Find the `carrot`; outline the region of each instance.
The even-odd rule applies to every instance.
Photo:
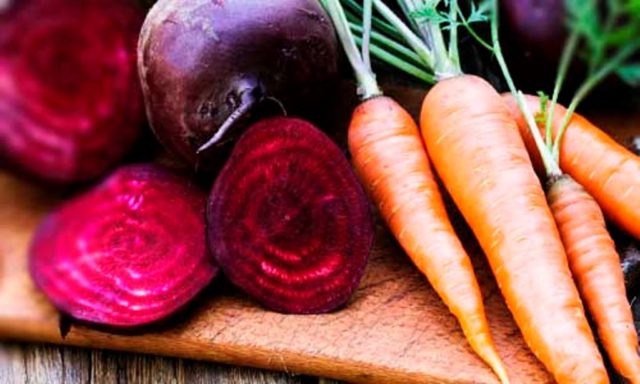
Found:
[[[444,184],[473,231],[486,254],[501,291],[528,345],[560,383],[607,383],[608,377],[585,315],[577,289],[573,281],[562,242],[539,181],[536,176],[517,127],[499,95],[487,82],[477,77],[462,74],[455,42],[456,25],[469,26],[469,19],[463,17],[454,0],[448,2],[448,12],[437,9],[438,2],[406,1],[400,3],[416,31],[427,44],[415,51],[433,69],[439,82],[429,91],[423,102],[420,120],[421,131],[429,155]],[[407,28],[395,16],[385,11],[385,19],[399,31]],[[408,43],[415,45],[416,35],[405,31],[403,35]],[[448,27],[450,39],[447,49],[442,32],[443,24]],[[497,42],[497,12],[494,11],[492,29],[496,30],[493,39]],[[373,0],[379,10],[384,8],[381,0]],[[482,15],[475,14],[474,20],[482,20]]]
[[[640,176],[640,162],[636,156],[575,113],[561,139],[560,152],[560,166],[579,181],[584,180],[582,185],[569,176],[558,174],[553,177],[547,196],[566,248],[572,272],[576,280],[583,299],[595,321],[601,341],[610,358],[615,369],[633,383],[640,383],[640,358],[637,351],[638,339],[635,329],[631,309],[626,296],[623,273],[619,265],[620,257],[616,251],[613,241],[606,229],[601,207],[607,212],[613,212],[612,218],[620,218],[626,222],[633,212],[621,210],[615,204],[640,207],[634,199],[620,191],[633,190],[634,172],[629,171],[629,165],[638,164],[636,173]],[[531,131],[512,98],[508,98],[506,103],[519,126],[522,135],[530,148],[535,146]],[[556,105],[554,128],[558,127],[566,112],[560,105]],[[526,101],[529,108],[539,108],[540,102],[535,96],[527,96]],[[594,190],[593,197],[585,190],[589,185]],[[594,196],[599,196],[604,201],[598,205]],[[608,174],[602,175],[602,168],[608,169]],[[617,169],[622,164],[628,164],[626,168]],[[536,152],[531,152],[536,158],[540,155]],[[621,161],[613,158],[620,157],[627,160]],[[618,177],[613,176],[619,171]],[[640,177],[635,179],[640,183]]]
[[[597,190],[621,194],[617,202],[632,201],[630,194],[633,190],[633,186],[623,191],[616,189],[620,182],[611,178],[613,173],[624,170],[625,160],[612,163],[612,146],[622,152],[627,151],[597,129],[582,130],[583,135],[575,134],[569,135],[567,128],[573,119],[582,121],[581,127],[587,121],[573,114],[579,103],[592,88],[611,71],[624,63],[625,57],[635,50],[635,43],[623,44],[610,60],[605,54],[609,50],[602,46],[594,51],[586,80],[574,96],[567,111],[561,110],[556,102],[571,59],[582,39],[586,42],[607,44],[607,38],[594,37],[590,34],[582,37],[583,28],[598,29],[599,6],[594,1],[584,2],[580,14],[570,12],[570,25],[572,30],[561,59],[551,102],[547,104],[547,95],[533,104],[533,109],[540,107],[537,120],[531,112],[531,99],[527,100],[522,93],[516,90],[503,58],[498,49],[496,55],[513,96],[510,108],[531,153],[542,162],[548,181],[547,198],[566,250],[571,271],[577,283],[581,296],[593,318],[601,341],[610,358],[614,368],[632,383],[640,383],[640,358],[637,351],[638,341],[630,306],[627,300],[623,273],[619,265],[620,259],[613,242],[607,230],[601,208],[591,195],[570,176],[564,174],[562,170],[576,169],[587,188],[592,185]],[[616,20],[609,20],[601,31],[605,36]],[[613,211],[617,217],[628,218],[628,213]],[[565,146],[570,147],[577,154],[563,152]],[[610,171],[606,176],[600,173],[603,167]],[[633,21],[629,21],[624,28],[633,27]],[[636,157],[627,152],[626,158]],[[544,127],[541,133],[537,123]],[[611,201],[611,194],[604,202]],[[593,44],[584,44],[592,48]],[[592,139],[595,145],[586,139]]]
[[[640,200],[632,197],[640,187],[640,160],[582,117],[574,113],[578,106],[593,89],[609,76],[616,74],[623,80],[633,83],[640,80],[640,72],[628,70],[635,67],[634,56],[640,52],[640,39],[635,38],[640,32],[640,12],[618,1],[611,1],[601,4],[595,0],[586,0],[582,2],[570,2],[567,14],[571,32],[564,47],[550,104],[542,103],[548,113],[543,113],[546,142],[553,156],[559,159],[560,168],[569,174],[595,198],[608,217],[636,237],[640,239]],[[566,110],[556,103],[561,88],[571,63],[575,57],[587,61],[587,71],[583,81],[575,92]],[[522,101],[530,110],[538,111],[540,101],[532,96]],[[523,118],[511,102],[511,108],[522,130]],[[578,47],[582,49],[581,55],[576,54]],[[524,139],[532,139],[527,133]]]
[[[607,374],[586,319],[580,298],[572,279],[563,245],[541,186],[534,172],[525,147],[515,124],[498,93],[482,79],[472,76],[459,76],[439,83],[429,91],[423,103],[420,124],[430,158],[456,204],[469,224],[486,254],[504,298],[529,347],[560,383],[608,383]]]
[[[571,176],[589,192],[598,203],[608,218],[637,238],[640,238],[640,199],[634,198],[640,191],[640,158],[631,152],[577,113],[573,113],[560,144],[560,167]],[[532,145],[533,140],[522,115],[511,95],[504,95],[508,106],[519,127],[525,141]],[[563,106],[556,105],[553,124],[554,139],[567,111]],[[528,107],[535,113],[539,113],[540,101],[537,96],[527,96],[526,100]]]
[[[620,259],[612,239],[607,231],[603,215],[597,203],[582,187],[569,176],[564,175],[551,181],[551,185],[547,196],[566,248],[570,266],[586,304],[598,328],[599,335],[605,349],[609,353],[613,366],[632,383],[640,383],[640,361],[637,350],[638,340],[629,303],[626,298],[623,272],[620,266]]]
[[[420,271],[424,273],[439,296],[458,320],[466,337],[473,349],[494,371],[504,384],[508,381],[507,374],[495,349],[486,318],[480,290],[471,263],[450,222],[441,196],[436,183],[417,127],[411,116],[391,98],[379,97],[365,101],[354,111],[349,130],[349,147],[352,154],[354,166],[377,205],[384,220],[400,244]]]
[[[354,110],[348,132],[348,142],[355,169],[391,231],[416,266],[427,278],[442,300],[457,318],[466,337],[474,351],[491,367],[503,384],[509,382],[506,371],[493,343],[485,313],[480,290],[469,258],[455,232],[450,222],[430,165],[418,128],[410,114],[392,99],[381,95],[369,66],[362,58],[366,52],[359,56],[338,2],[330,0],[323,2],[334,23],[358,78],[364,101]]]

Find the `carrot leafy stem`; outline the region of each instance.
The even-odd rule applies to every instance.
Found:
[[[372,22],[372,26],[374,30],[377,30],[386,35],[396,40],[402,41],[403,40],[402,36],[398,33],[394,27],[381,18],[373,14],[371,18]],[[362,15],[364,11],[362,4],[355,0],[340,0],[344,7],[345,13],[353,15]],[[362,18],[358,17],[360,19]]]
[[[413,76],[421,78],[430,83],[462,74],[458,46],[458,29],[462,27],[482,45],[491,50],[491,45],[474,30],[473,25],[489,21],[489,1],[483,0],[478,3],[471,1],[466,3],[470,4],[469,12],[464,13],[456,0],[397,0],[408,23],[397,15],[381,0],[372,0],[375,12],[372,18],[372,36],[371,52],[373,56]],[[364,12],[363,1],[351,0],[339,0],[349,9],[348,14],[352,30],[363,28],[357,21]],[[407,58],[403,48],[412,50],[419,60],[404,65],[394,58],[396,54],[401,53]],[[425,79],[424,73],[429,75],[429,79]],[[385,39],[384,44],[380,38]]]
[[[616,72],[619,77],[624,81],[632,86],[640,86],[640,62],[636,63],[630,63],[625,65],[621,65]]]
[[[640,0],[609,0],[605,2],[604,12],[602,11],[601,2],[596,0],[565,0],[565,5],[570,36],[565,45],[561,58],[549,115],[546,122],[547,132],[551,126],[558,93],[568,67],[575,57],[581,58],[587,65],[587,73],[582,83],[573,96],[554,140],[548,135],[547,144],[551,146],[554,158],[559,159],[559,146],[573,113],[586,96],[606,78],[614,73],[624,81],[633,85],[640,83],[640,64],[630,62],[633,56],[640,51],[640,39],[636,36],[640,35]]]
[[[546,146],[538,128],[537,121],[528,107],[522,92],[517,89],[504,58],[498,36],[499,17],[498,8],[498,0],[492,0],[491,9],[492,9],[491,26],[491,31],[492,49],[509,89],[525,119],[526,124],[530,131],[543,162],[546,171],[549,176],[558,176],[562,173],[556,160],[552,157],[550,149]]]
[[[476,6],[472,1],[471,6],[471,12],[470,16],[465,18],[460,9],[458,11],[461,20],[460,25],[462,25],[473,38],[482,46],[490,51],[494,50],[491,45],[491,44],[481,37],[474,29],[471,24],[476,23],[490,21],[489,17],[487,14],[488,4],[490,7],[490,1],[483,1],[480,6]]]
[[[433,73],[434,59],[432,51],[416,36],[412,32],[383,2],[375,0],[330,0],[338,3],[333,6],[344,6],[343,10],[348,22],[349,27],[354,36],[355,41],[362,51],[360,56],[364,59],[369,55],[428,84],[433,84],[436,80]]]
[[[363,27],[362,36],[361,53],[363,61],[368,70],[371,71],[370,54],[371,29],[373,5],[372,0],[364,0],[363,9],[363,14],[362,21]]]
[[[427,21],[442,26],[442,30],[450,30],[457,26],[470,25],[476,23],[488,22],[490,19],[490,2],[485,0],[478,5],[474,2],[470,3],[469,15],[465,16],[460,8],[456,4],[450,5],[448,11],[437,8],[439,2],[428,2],[411,14],[411,16],[420,22]],[[460,20],[457,19],[459,15]],[[454,0],[448,1],[454,2]],[[451,11],[455,11],[453,14]]]
[[[539,113],[536,114],[535,119],[536,123],[540,125],[541,125],[545,124],[547,117],[548,110],[547,106],[549,101],[549,98],[547,94],[542,91],[538,91],[537,93],[539,98]]]
[[[400,5],[417,33],[421,35],[425,43],[433,50],[435,59],[434,68],[433,68],[437,78],[441,79],[456,76],[462,73],[459,62],[458,51],[457,33],[458,23],[458,7],[457,0],[447,0],[443,2],[442,0],[399,0]],[[445,44],[445,40],[443,31],[449,31],[449,45]],[[446,6],[443,9],[438,8],[442,3]]]
[[[363,100],[383,94],[382,93],[377,83],[375,75],[369,65],[368,59],[364,59],[356,44],[343,8],[339,1],[335,0],[321,0],[321,3],[329,15],[333,23],[337,34],[343,46],[346,55],[354,71],[358,86],[358,94]],[[364,30],[362,39],[364,44],[368,44],[368,39],[366,30]],[[368,53],[368,47],[362,50]],[[368,22],[364,25],[370,25]]]
[[[520,91],[516,89],[503,58],[497,39],[498,11],[497,0],[493,0],[492,35],[492,49],[497,59],[510,90],[516,100],[536,143],[549,176],[561,173],[559,168],[560,144],[573,114],[578,106],[594,88],[610,75],[616,74],[629,83],[640,83],[640,63],[630,61],[634,54],[640,52],[640,41],[637,37],[640,33],[640,0],[607,0],[604,13],[601,9],[602,2],[597,0],[565,0],[565,7],[569,32],[559,63],[551,99],[545,94],[540,94],[540,112],[535,119],[530,119],[530,113]],[[554,137],[552,127],[554,120],[554,114],[560,92],[563,86],[570,66],[577,57],[583,59],[587,66],[587,75],[574,94],[570,102]],[[541,140],[538,125],[544,126],[544,139]]]

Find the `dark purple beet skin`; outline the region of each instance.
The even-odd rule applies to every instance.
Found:
[[[142,96],[136,69],[136,45],[144,13],[132,0],[9,0],[0,10],[0,156],[10,163],[40,178],[57,183],[85,182],[101,176],[119,162],[137,138],[144,118]]]
[[[502,10],[505,14],[505,24],[511,32],[522,44],[521,48],[524,55],[528,55],[527,51],[532,51],[550,60],[556,61],[561,53],[566,35],[564,0],[501,0]]]
[[[540,89],[550,93],[553,88],[557,68],[567,33],[565,22],[564,0],[500,0],[501,14],[502,12],[501,39],[503,43],[505,56],[513,72],[517,83],[529,93],[534,93]]]
[[[225,127],[240,133],[257,113],[256,106],[267,104],[278,105],[275,99],[291,114],[304,114],[333,84],[337,84],[339,49],[330,20],[317,0],[159,0],[149,13],[143,27],[139,44],[139,71],[143,86],[147,111],[152,127],[159,140],[168,150],[188,163],[207,167],[206,162],[199,162],[198,150]],[[225,133],[218,142],[228,141],[232,135]]]
[[[568,36],[567,17],[564,0],[500,0],[501,14],[501,39],[505,56],[517,84],[524,92],[534,94],[539,91],[543,91],[550,95],[553,91],[555,79],[565,42]],[[634,89],[613,74],[595,88],[593,92],[586,101],[595,100],[594,106],[616,109],[633,108],[631,95]],[[559,99],[563,103],[569,103],[573,94],[584,80],[587,74],[587,62],[577,55],[574,59],[567,74]],[[602,1],[600,5],[601,17],[606,17],[606,2]],[[609,96],[613,94],[618,96],[614,98]]]
[[[339,148],[323,133],[309,123],[299,119],[277,117],[263,120],[250,127],[237,143],[230,158],[216,180],[210,195],[207,210],[207,229],[210,249],[229,280],[267,308],[280,312],[305,314],[329,312],[345,304],[358,286],[363,274],[373,241],[373,225],[368,200],[351,167]]]
[[[213,279],[218,269],[206,246],[204,217],[206,194],[184,178],[158,165],[144,164],[124,166],[118,169],[93,189],[68,201],[55,211],[48,215],[38,228],[30,250],[30,272],[36,284],[58,309],[76,319],[114,327],[136,327],[152,323],[165,318],[184,306]]]

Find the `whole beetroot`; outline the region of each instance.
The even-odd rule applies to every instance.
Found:
[[[517,39],[520,43],[521,54],[527,56],[536,55],[555,62],[561,53],[567,33],[564,0],[501,0],[500,4],[505,15],[505,26],[509,31],[509,37]]]
[[[136,327],[155,322],[168,316],[184,306],[212,280],[218,269],[206,246],[204,217],[206,194],[186,179],[157,165],[144,164],[121,167],[91,190],[70,200],[46,217],[37,231],[30,249],[30,270],[35,283],[60,310],[76,319],[116,327]]]
[[[317,0],[281,0],[275,1],[253,0],[159,0],[149,13],[143,27],[139,45],[139,70],[142,81],[148,115],[153,129],[160,142],[171,152],[192,164],[198,163],[198,152],[216,143],[229,139],[227,132],[230,128],[246,126],[263,101],[270,101],[292,113],[305,115],[304,108],[317,107],[314,103],[336,80],[338,68],[338,47],[331,23]]]
[[[553,87],[558,64],[567,35],[565,6],[563,0],[500,0],[501,11],[504,15],[502,24],[503,32],[500,36],[504,46],[504,52],[519,86],[532,93],[542,90],[550,93]]]
[[[90,180],[99,177],[119,162],[137,138],[144,118],[141,93],[136,68],[136,44],[143,18],[143,11],[130,0],[9,0],[0,7],[0,157],[40,178],[59,183],[70,183]]]

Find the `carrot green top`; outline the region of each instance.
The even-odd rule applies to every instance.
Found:
[[[599,0],[565,0],[565,5],[569,35],[561,55],[551,100],[544,92],[540,91],[541,115],[534,118],[524,102],[523,94],[516,89],[501,52],[497,37],[498,31],[498,23],[497,0],[493,0],[492,33],[492,49],[499,63],[510,90],[516,99],[536,142],[537,147],[543,159],[548,177],[562,173],[558,167],[560,142],[577,107],[591,91],[607,77],[614,73],[629,83],[640,82],[640,63],[630,63],[632,56],[640,50],[640,8],[640,0],[609,0],[605,2],[606,11],[601,13]],[[554,139],[552,132],[552,122],[558,97],[570,65],[577,58],[581,58],[587,63],[587,74],[573,96]],[[538,123],[544,125],[544,138],[539,134]]]
[[[366,78],[366,72],[372,73],[369,60],[370,54],[380,60],[428,84],[433,84],[439,80],[462,74],[458,49],[457,32],[459,26],[465,27],[475,37],[480,39],[469,25],[488,20],[486,4],[477,7],[472,1],[471,13],[466,17],[458,6],[457,0],[397,0],[409,22],[407,23],[381,0],[320,0],[331,17],[350,61],[356,72],[356,77],[361,85]],[[444,3],[448,6],[446,11],[438,10],[440,3]],[[357,44],[362,48],[361,55],[358,51]]]
[[[477,7],[472,1],[469,14],[465,16],[458,5],[457,0],[397,0],[404,14],[405,20],[397,15],[381,0],[371,0],[376,13],[372,16],[371,55],[427,83],[433,84],[437,81],[462,74],[458,49],[458,27],[465,27],[473,37],[480,38],[470,26],[475,23],[488,21],[488,6],[486,2]],[[365,10],[356,0],[340,0],[347,8],[346,15],[351,29],[358,32],[361,28],[358,21]]]
[[[343,47],[349,61],[354,70],[358,86],[358,93],[364,101],[365,100],[382,94],[370,65],[369,52],[369,40],[371,36],[371,15],[372,11],[371,0],[365,0],[364,8],[360,8],[363,14],[362,21],[363,25],[360,30],[362,33],[361,43],[363,52],[359,52],[353,35],[349,27],[348,21],[343,8],[338,0],[321,0],[321,3],[333,21],[334,27]]]
[[[640,62],[632,62],[633,57],[640,49],[640,0],[565,0],[566,21],[569,34],[558,67],[556,80],[551,99],[540,91],[543,114],[535,117],[527,108],[522,92],[518,90],[510,74],[498,40],[498,27],[499,21],[498,0],[469,1],[469,11],[467,16],[462,12],[457,0],[397,0],[405,16],[406,22],[397,15],[381,0],[367,0],[364,7],[356,0],[328,0],[325,2],[342,3],[348,8],[345,14],[351,31],[362,33],[365,28],[359,17],[365,14],[366,3],[372,3],[376,13],[371,15],[370,50],[374,57],[423,81],[431,84],[437,81],[462,74],[458,49],[458,28],[463,27],[479,44],[492,52],[496,58],[507,84],[527,122],[543,160],[548,175],[559,175],[559,145],[573,113],[586,96],[607,77],[614,73],[631,84],[640,84]],[[552,137],[552,123],[555,106],[570,64],[576,60],[586,61],[587,73],[582,83],[573,96],[556,136]],[[482,22],[491,22],[491,41],[484,40],[474,29],[473,25]],[[537,124],[545,125],[544,135],[540,133]],[[362,45],[362,38],[355,41]]]

